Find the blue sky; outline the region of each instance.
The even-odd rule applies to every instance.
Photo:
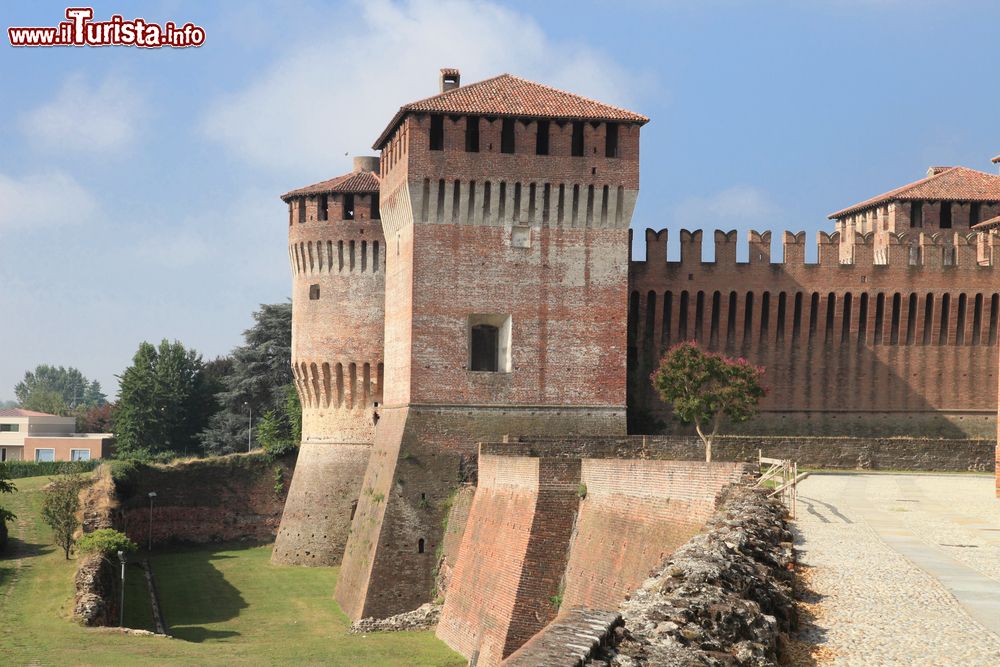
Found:
[[[828,229],[827,213],[921,176],[928,165],[959,164],[990,171],[989,158],[1000,152],[997,39],[1000,5],[986,0],[671,0],[462,2],[419,0],[352,2],[119,2],[94,2],[97,20],[117,13],[156,22],[194,22],[207,30],[206,44],[198,49],[75,48],[11,49],[3,35],[0,64],[0,400],[13,397],[13,384],[38,363],[73,365],[114,393],[116,379],[142,340],[177,339],[211,359],[237,345],[257,304],[285,300],[290,294],[283,191],[349,171],[350,155],[370,153],[370,144],[400,104],[435,93],[438,67],[459,66],[467,83],[506,71],[628,107],[651,117],[642,138],[642,189],[633,227],[670,228],[673,245],[679,228],[767,229],[809,230]],[[58,24],[67,5],[36,1],[3,3],[2,27]]]

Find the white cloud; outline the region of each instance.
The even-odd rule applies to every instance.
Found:
[[[302,39],[247,88],[214,101],[203,118],[202,129],[208,137],[222,142],[238,156],[266,166],[313,174],[319,180],[348,165],[345,154],[371,153],[370,145],[401,104],[437,94],[437,71],[442,67],[460,67],[464,81],[471,82],[507,71],[612,103],[630,105],[645,75],[628,72],[601,53],[579,44],[551,41],[532,18],[486,1],[375,0],[353,5],[349,17],[328,16],[315,22],[329,27],[330,39]],[[350,25],[339,29],[340,19],[351,19]]]
[[[769,223],[781,215],[781,210],[769,197],[766,192],[749,185],[737,185],[706,196],[689,198],[677,205],[674,212],[674,222],[681,227],[691,229],[728,229],[734,227],[745,228],[754,224]]]
[[[136,139],[139,120],[145,108],[145,104],[139,92],[123,78],[110,76],[95,84],[81,74],[68,76],[52,100],[20,116],[20,127],[29,140],[48,150],[72,150],[91,153],[123,153]]]
[[[70,175],[60,171],[50,171],[16,178],[0,173],[0,230],[7,229],[49,226],[79,222],[93,218],[98,208],[96,200],[86,188],[81,185]]]

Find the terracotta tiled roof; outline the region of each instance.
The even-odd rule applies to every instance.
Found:
[[[282,199],[287,201],[290,197],[327,193],[373,193],[379,191],[379,181],[374,172],[366,171],[357,171],[288,192],[282,195]]]
[[[963,167],[952,167],[938,171],[932,175],[829,215],[828,219],[837,219],[880,204],[896,200],[944,200],[994,202],[1000,202],[1000,176]]]
[[[18,408],[8,408],[4,409],[0,409],[0,417],[56,417],[57,415]]]
[[[585,119],[616,121],[645,124],[650,119],[636,113],[508,74],[502,74],[496,77],[456,88],[434,96],[404,105],[393,118],[374,144],[374,149],[380,149],[397,126],[409,112],[428,112],[498,116],[508,116],[576,120]]]

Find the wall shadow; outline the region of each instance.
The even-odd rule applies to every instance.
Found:
[[[240,612],[249,606],[238,589],[230,583],[216,566],[215,562],[235,557],[222,554],[215,548],[190,550],[173,550],[153,556],[151,560],[162,612],[171,635],[182,640],[198,643],[208,640],[239,636],[239,632],[227,630],[214,630],[201,626],[228,621],[239,616]]]

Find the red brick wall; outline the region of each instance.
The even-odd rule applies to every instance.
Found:
[[[732,463],[702,463],[655,460],[579,458],[580,451],[604,455],[618,452],[616,438],[545,443],[538,439],[526,445],[483,445],[479,459],[479,481],[436,634],[464,657],[478,654],[478,665],[495,665],[519,648],[556,616],[560,594],[562,610],[580,606],[613,610],[669,553],[696,533],[714,510],[716,496],[726,484],[739,479],[744,466]]]
[[[725,486],[739,479],[743,466],[736,463],[714,463],[710,466],[702,462],[642,460],[583,459],[581,481],[586,489],[586,497],[581,501],[565,579],[564,608],[616,609],[627,594],[639,587],[649,574],[668,555],[698,532],[714,511],[716,496]]]
[[[993,436],[997,396],[981,388],[997,384],[996,334],[1000,305],[993,267],[977,263],[975,242],[959,237],[954,246],[956,265],[943,266],[941,240],[921,237],[922,265],[910,266],[909,239],[894,237],[887,254],[888,265],[873,265],[873,247],[859,236],[854,249],[854,264],[838,264],[838,235],[821,235],[818,264],[804,263],[804,234],[784,236],[785,263],[770,264],[770,233],[752,237],[748,263],[735,263],[735,234],[716,233],[716,262],[701,261],[701,232],[681,232],[681,261],[666,262],[666,232],[647,231],[647,260],[630,263],[630,406],[665,416],[667,411],[653,394],[647,379],[662,351],[679,340],[694,339],[715,350],[746,358],[767,368],[768,396],[761,402],[762,416],[743,430],[764,433],[899,435],[919,434],[946,437]],[[927,294],[933,297],[931,320],[925,321]],[[947,294],[948,313],[942,336],[942,305]],[[796,298],[802,299],[797,326],[795,316]],[[910,296],[916,294],[916,306],[911,315]],[[736,296],[730,328],[731,294]],[[899,309],[893,307],[895,294],[899,295]]]

